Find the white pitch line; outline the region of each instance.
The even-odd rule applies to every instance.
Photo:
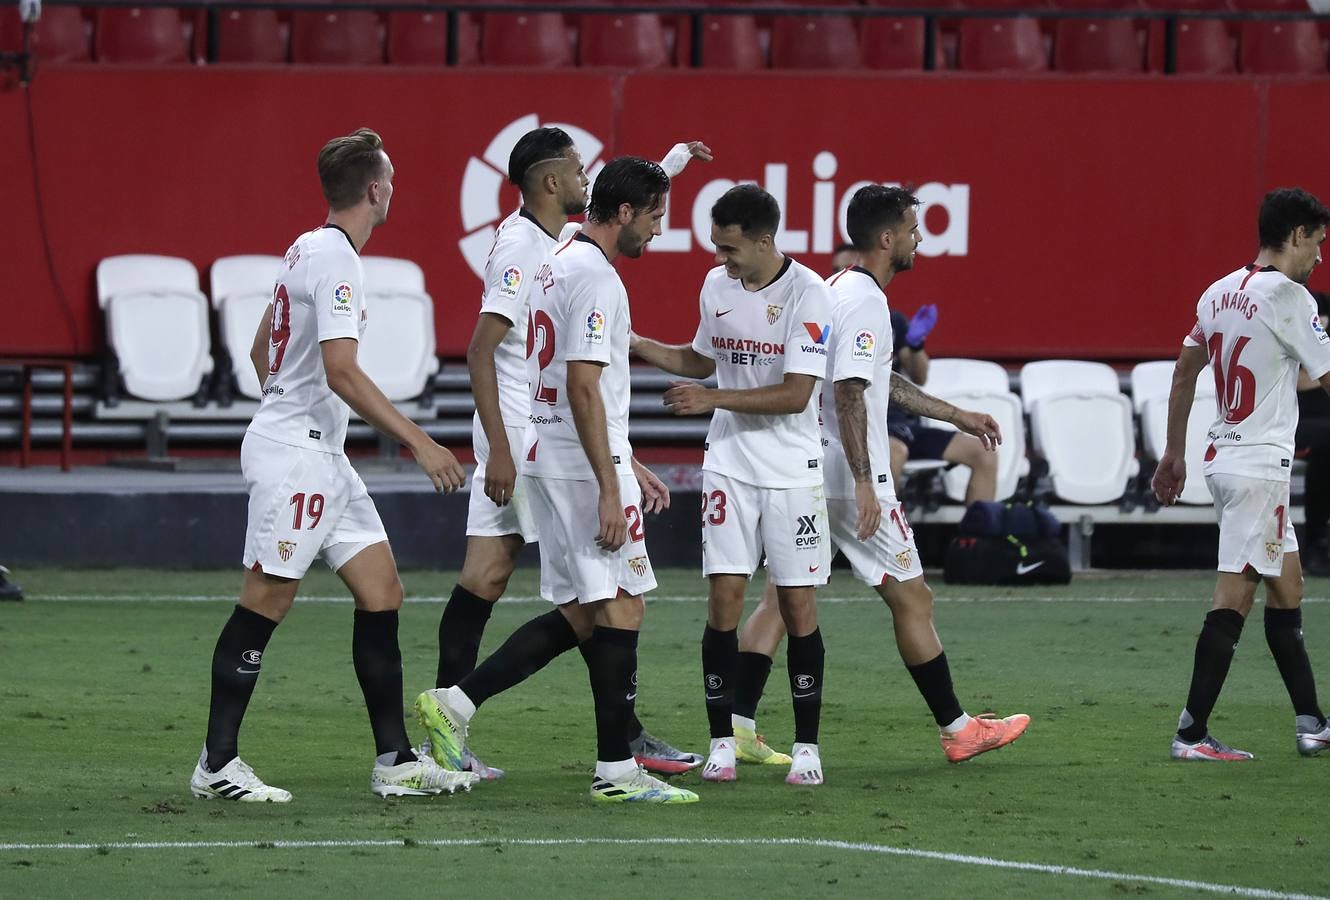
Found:
[[[1085,597],[1042,595],[1022,596],[934,596],[934,603],[1089,603],[1104,604],[1171,603],[1204,604],[1208,599],[1208,593],[1188,597],[1166,596],[1091,596]],[[109,595],[59,594],[48,595],[31,594],[29,599],[39,602],[74,603],[131,603],[140,602],[195,603],[236,602],[237,595],[164,595],[158,596],[121,594]],[[817,603],[882,603],[881,599],[873,592],[852,596],[818,595]],[[647,594],[648,603],[702,603],[706,601],[705,595],[665,595]],[[343,595],[297,595],[296,603],[350,604],[353,598]],[[506,604],[525,603],[547,603],[541,597],[528,595],[503,596],[501,602]],[[450,598],[442,596],[407,596],[404,603],[444,603]],[[1330,597],[1304,597],[1303,604],[1330,603]]]
[[[416,839],[412,845],[431,847],[459,847],[504,845],[537,847],[578,845],[733,846],[794,846],[896,856],[1007,870],[1090,879],[1146,883],[1192,890],[1274,900],[1330,900],[1322,896],[1175,878],[999,859],[991,857],[914,849],[875,844],[819,839],[789,838],[759,839],[725,838],[661,838],[631,839],[607,838],[498,839]],[[27,843],[0,843],[0,852],[116,850],[276,849],[332,849],[378,847],[387,848],[409,846],[402,840],[359,840],[196,841],[185,842]]]

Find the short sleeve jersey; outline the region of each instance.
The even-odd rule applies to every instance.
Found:
[[[269,347],[269,373],[264,382],[262,401],[247,430],[278,442],[335,454],[343,453],[349,414],[349,406],[328,387],[320,346],[323,341],[346,338],[359,341],[367,325],[362,262],[348,234],[340,228],[330,225],[302,234],[287,251],[275,285]]]
[[[826,497],[853,500],[855,484],[841,440],[835,400],[835,384],[852,378],[866,382],[863,398],[867,430],[867,446],[873,483],[895,496],[891,477],[887,422],[889,388],[893,362],[893,323],[885,295],[872,274],[859,266],[837,272],[826,281],[832,292],[832,326],[828,349],[827,375],[823,383],[821,400],[823,441],[827,454],[825,465]]]
[[[536,272],[556,244],[555,240],[524,207],[506,217],[499,227],[485,268],[484,283],[480,312],[498,315],[510,323],[511,327],[495,351],[495,363],[502,417],[505,426],[525,428],[530,410],[530,396],[526,365],[529,291]]]
[[[787,256],[778,276],[760,290],[748,291],[739,279],[730,278],[722,266],[707,274],[700,294],[700,322],[691,346],[696,352],[715,361],[718,386],[722,389],[752,389],[781,383],[786,373],[825,377],[828,341],[832,334],[830,293],[822,278]],[[788,415],[745,414],[718,409],[713,413],[707,439],[703,468],[761,488],[788,488],[820,485],[822,481],[822,448],[817,405],[820,397],[815,389],[803,411]]]
[[[1303,285],[1294,282],[1273,267],[1246,266],[1217,281],[1199,298],[1196,323],[1184,345],[1206,347],[1217,388],[1216,418],[1208,433],[1204,472],[1230,474],[1281,481],[1289,479],[1297,419],[1296,383],[1300,365],[1316,380],[1330,370],[1330,338],[1321,325],[1315,301]]]
[[[619,474],[631,474],[631,450],[628,435],[630,392],[628,346],[631,324],[627,293],[616,271],[594,240],[579,232],[561,245],[546,260],[535,274],[531,297],[532,352],[528,360],[528,376],[531,388],[524,473],[539,477],[592,480],[595,476],[577,433],[567,392],[568,362],[583,361],[603,364],[599,387],[604,407],[611,455]]]

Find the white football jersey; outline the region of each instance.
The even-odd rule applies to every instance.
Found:
[[[630,398],[629,343],[631,321],[627,294],[617,272],[596,242],[579,232],[549,255],[534,276],[531,298],[531,334],[528,372],[531,394],[523,473],[539,477],[594,480],[595,476],[577,433],[567,394],[567,362],[588,361],[603,364],[598,386],[604,404],[610,451],[619,474],[632,475],[628,423]]]
[[[262,401],[247,430],[279,442],[335,454],[342,454],[350,409],[328,386],[321,353],[321,342],[341,338],[360,339],[367,325],[362,262],[348,234],[339,227],[328,225],[301,235],[287,251],[275,286],[269,346],[269,373],[264,383]]]
[[[784,266],[770,283],[756,292],[745,289],[740,279],[729,278],[723,265],[708,272],[700,294],[700,322],[691,346],[697,353],[715,360],[718,385],[721,389],[752,389],[781,383],[788,372],[823,378],[827,367],[827,345],[831,332],[830,291],[822,280],[808,268],[787,257]],[[819,393],[815,389],[805,409],[793,415],[756,415],[716,409],[708,431],[703,468],[759,487],[786,488],[821,485],[823,452],[818,412]]]
[[[505,426],[526,428],[530,411],[530,396],[526,361],[529,312],[528,305],[530,285],[538,269],[557,242],[525,208],[520,208],[505,219],[498,228],[486,265],[480,312],[498,314],[512,325],[495,352],[495,363],[501,412]]]
[[[826,497],[837,499],[854,499],[855,483],[841,441],[835,399],[835,383],[849,379],[861,379],[868,383],[862,395],[866,409],[867,443],[872,479],[881,497],[884,490],[894,499],[894,487],[891,476],[887,415],[893,356],[893,333],[887,298],[871,272],[856,266],[838,272],[826,281],[832,292],[831,336],[829,341],[827,371],[821,394],[822,438],[826,448],[825,473]]]
[[[1216,420],[1209,430],[1204,469],[1207,474],[1220,473],[1275,480],[1289,479],[1298,415],[1296,388],[1299,366],[1306,368],[1314,380],[1330,370],[1330,339],[1320,322],[1315,301],[1304,286],[1293,281],[1272,267],[1257,269],[1249,264],[1214,283],[1198,301],[1196,325],[1183,344],[1207,348],[1217,390]]]

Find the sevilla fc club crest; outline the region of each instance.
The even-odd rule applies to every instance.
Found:
[[[1273,563],[1278,560],[1282,547],[1282,542],[1266,542],[1266,550],[1269,561]]]
[[[639,577],[645,577],[647,570],[647,564],[648,558],[644,556],[634,557],[629,559],[628,563],[633,573]]]
[[[277,541],[277,548],[278,554],[283,562],[289,561],[293,554],[297,546],[297,542],[287,541]]]
[[[895,558],[898,565],[901,569],[907,570],[911,568],[912,560],[912,556],[911,551],[906,550],[895,554]]]
[[[767,308],[766,315],[768,323],[774,325],[779,319],[783,311],[783,306],[773,305],[768,305]]]

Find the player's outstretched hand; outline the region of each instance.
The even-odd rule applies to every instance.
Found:
[[[664,405],[677,415],[699,415],[713,412],[715,407],[712,397],[712,390],[696,382],[675,381],[663,396]]]
[[[857,511],[856,534],[858,540],[865,541],[872,537],[879,528],[881,520],[881,507],[876,492],[875,485],[870,482],[856,482],[855,495]]]
[[[970,410],[960,410],[953,423],[957,428],[966,433],[978,437],[986,450],[995,451],[1002,442],[1002,438],[999,425],[990,415]]]
[[[484,491],[487,497],[498,506],[503,507],[512,501],[517,473],[510,454],[506,453],[490,454],[485,468],[486,472]]]
[[[431,441],[423,447],[414,451],[416,461],[434,484],[436,491],[450,493],[461,487],[465,481],[465,472],[453,454],[446,449]]]
[[[1164,506],[1173,506],[1184,488],[1186,477],[1186,468],[1185,459],[1166,450],[1159,462],[1151,482],[1152,490],[1157,500]]]
[[[598,506],[599,528],[596,543],[602,550],[615,551],[622,547],[627,538],[627,518],[617,491],[600,491]]]
[[[686,143],[687,148],[691,158],[707,162],[713,161],[714,157],[712,151],[706,144],[701,141],[691,141]]]
[[[642,512],[646,514],[653,514],[669,508],[670,504],[670,493],[668,487],[649,469],[633,457],[631,464],[642,493]]]

